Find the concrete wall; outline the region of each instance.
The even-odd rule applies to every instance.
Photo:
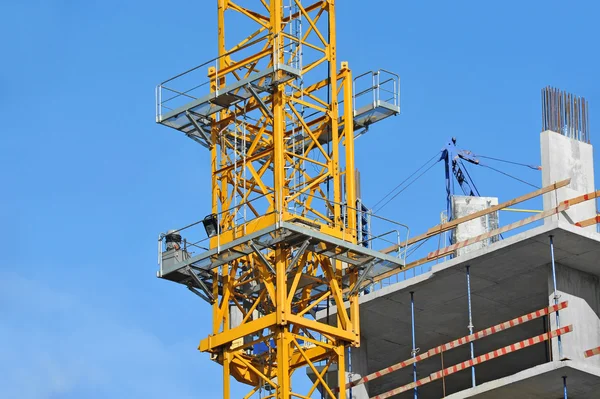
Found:
[[[544,210],[556,207],[558,202],[594,191],[593,147],[589,144],[573,139],[551,131],[544,131],[540,135],[542,167],[542,184],[546,186],[558,181],[571,178],[571,184],[554,192],[543,195]],[[586,202],[576,205],[560,215],[556,215],[544,219],[546,223],[565,217],[571,224],[596,216],[595,201],[591,200]],[[596,231],[596,225],[586,228],[591,231]]]
[[[452,238],[454,243],[466,240],[475,236],[485,233],[498,227],[498,215],[496,211],[494,213],[460,224],[453,232]],[[456,195],[452,197],[452,204],[453,220],[498,204],[498,198],[490,197],[482,197],[460,196]],[[457,250],[457,256],[465,254],[469,252],[483,248],[498,240],[497,235],[490,239],[478,242]]]
[[[366,376],[368,373],[368,363],[367,342],[367,338],[361,335],[361,347],[351,349],[351,362],[352,372],[347,374],[348,376],[347,381],[353,381]],[[368,391],[368,382],[352,388],[352,395],[350,395],[350,390],[347,390],[346,395],[347,399],[369,399],[370,397]],[[346,366],[346,370],[350,369],[348,363]]]
[[[584,359],[584,351],[600,346],[600,281],[598,276],[580,271],[557,263],[556,270],[557,289],[559,297],[559,302],[568,301],[568,307],[559,312],[561,328],[572,323],[574,331],[562,336],[562,357],[571,360],[582,360],[589,364],[600,367],[600,356]],[[551,268],[549,266],[548,288],[550,304],[554,304],[553,283]],[[558,339],[553,339],[552,350],[554,360],[559,360]],[[550,317],[552,330],[556,329],[556,318],[554,314]]]

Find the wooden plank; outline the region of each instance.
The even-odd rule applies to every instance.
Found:
[[[429,253],[427,257],[429,259],[435,259],[453,252],[459,249],[472,244],[523,226],[534,222],[555,214],[557,214],[568,209],[569,205],[566,201],[555,208],[521,220],[517,222],[508,225],[471,238],[451,245]]]
[[[576,197],[563,201],[561,202],[563,203],[572,206],[586,201],[600,197],[600,190],[599,190],[592,192]]]
[[[404,268],[393,269],[374,277],[371,281],[374,282],[378,282],[384,279],[399,273],[427,263],[434,260],[442,258],[455,251],[456,247],[446,252],[441,252],[445,249],[429,253],[427,257],[408,263]],[[561,202],[558,207],[546,212],[552,212],[558,208],[565,207],[560,212],[567,209],[571,206],[596,198],[600,198],[600,190],[566,200]],[[600,215],[593,218],[587,219],[575,224],[580,227],[585,227],[596,223],[600,223]],[[558,188],[562,187],[570,181],[570,178],[546,187],[541,190],[548,189],[552,190],[555,185]],[[501,233],[510,225],[479,236],[496,235]],[[391,252],[399,247],[397,244],[382,251],[381,252],[387,253]],[[418,238],[423,239],[426,235],[425,233],[424,235],[418,236],[408,241],[409,242]],[[542,212],[534,216],[540,217],[546,213]],[[475,242],[474,239],[470,239],[467,245]],[[527,195],[532,195],[540,191],[538,190]],[[497,206],[506,204],[515,200],[512,200]],[[454,222],[460,221],[462,218],[454,220]],[[535,220],[531,220],[527,223],[530,223]],[[514,199],[517,200],[525,196]],[[512,228],[520,227],[518,226],[513,226]],[[452,247],[452,246],[444,248],[447,249]],[[400,247],[405,246],[402,243]],[[520,223],[523,221],[515,223],[516,224]],[[443,226],[442,224],[437,227]],[[547,215],[542,217],[547,217]]]
[[[430,237],[450,230],[462,223],[481,217],[499,210],[525,201],[547,193],[563,187],[569,184],[572,179],[566,179],[524,195],[494,206],[462,217],[443,224],[438,225],[430,229],[425,233],[414,237],[401,244],[396,244],[390,247],[384,249],[380,252],[387,253],[395,251],[399,248],[409,245]]]
[[[371,282],[375,283],[399,273],[409,270],[416,267],[430,262],[436,259],[430,259],[426,257],[409,263],[404,266],[406,267],[393,269],[378,275],[365,282],[370,284]],[[437,257],[440,258],[444,257],[444,255]]]
[[[586,227],[594,225],[600,223],[600,216],[597,216],[575,223],[575,226],[580,227]]]

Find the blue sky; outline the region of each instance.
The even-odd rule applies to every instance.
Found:
[[[198,220],[208,213],[210,201],[209,160],[206,151],[181,135],[154,123],[154,86],[165,78],[216,56],[216,1],[49,1],[1,2],[0,29],[3,39],[0,67],[1,151],[4,195],[0,198],[1,241],[4,245],[0,261],[0,398],[212,398],[221,396],[221,368],[194,349],[209,332],[210,308],[183,288],[155,278],[157,233]],[[355,73],[384,67],[402,76],[402,115],[381,123],[357,141],[357,166],[362,170],[364,199],[371,204],[439,150],[450,136],[456,136],[461,146],[484,155],[539,164],[540,88],[550,84],[587,97],[591,106],[592,144],[600,91],[597,75],[600,62],[596,49],[600,31],[596,20],[600,7],[594,0],[569,4],[559,1],[338,1],[338,59],[348,60]],[[440,164],[383,210],[381,214],[410,225],[412,231],[420,232],[437,223],[444,204],[443,168]],[[528,187],[484,170],[471,170],[483,195],[498,195],[503,201],[528,191]],[[504,168],[539,185],[539,172]]]

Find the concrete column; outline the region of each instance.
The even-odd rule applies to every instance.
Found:
[[[592,145],[568,137],[552,131],[543,131],[540,136],[542,168],[542,181],[543,187],[571,177],[571,185],[543,195],[544,211],[556,207],[558,202],[594,191],[594,180],[593,149]],[[550,223],[560,218],[566,219],[572,224],[596,216],[595,200],[591,200],[572,207],[560,215],[556,215],[544,219],[545,223]],[[596,231],[596,225],[587,227],[591,231]]]
[[[559,313],[561,328],[571,324],[574,330],[562,336],[562,350],[564,358],[582,361],[600,368],[600,356],[584,359],[584,351],[596,347],[600,346],[600,280],[598,276],[586,273],[557,263],[556,268],[557,290],[559,297],[559,302],[568,301],[568,307]],[[552,274],[549,266],[548,287],[550,305],[554,305]],[[553,338],[552,347],[553,359],[558,360],[558,340]],[[555,315],[553,313],[550,317],[552,331],[557,328]]]
[[[498,227],[498,217],[497,212],[495,212],[458,225],[453,231],[452,242],[456,243],[485,233]],[[453,195],[452,199],[452,218],[455,219],[483,210],[498,204],[498,198],[490,197],[478,197]],[[457,256],[485,247],[498,240],[497,235],[492,238],[478,242],[457,250]]]

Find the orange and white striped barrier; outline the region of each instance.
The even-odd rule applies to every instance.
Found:
[[[437,354],[479,339],[489,336],[493,334],[516,326],[561,310],[568,306],[568,301],[565,301],[558,304],[547,307],[499,324],[480,331],[468,336],[463,337],[451,342],[437,347],[427,352],[431,355]]]
[[[565,327],[527,339],[522,341],[485,354],[464,362],[443,369],[417,381],[391,390],[382,394],[375,396],[369,399],[385,399],[399,394],[442,378],[460,371],[485,362],[505,355],[528,347],[548,340],[573,331],[572,324]]]
[[[565,201],[555,208],[537,214],[508,225],[468,239],[430,253],[428,254],[427,259],[437,258],[438,257],[453,252],[458,249],[489,238],[534,222],[547,217],[564,211],[568,209],[570,205],[569,205],[568,201]]]
[[[568,300],[558,304],[547,307],[516,318],[496,325],[467,336],[462,337],[453,341],[443,344],[415,357],[398,363],[368,375],[357,380],[352,381],[346,384],[346,389],[363,384],[408,366],[438,354],[463,345],[494,334],[501,331],[505,330],[561,310],[568,306]]]
[[[591,349],[584,352],[585,359],[596,355],[600,355],[600,347],[596,347],[596,348]]]

